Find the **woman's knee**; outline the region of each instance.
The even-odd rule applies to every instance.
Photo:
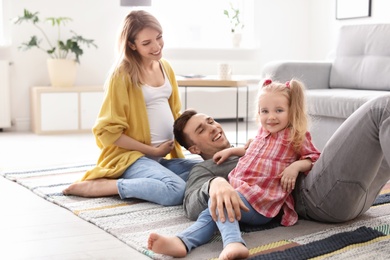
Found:
[[[183,187],[178,186],[172,189],[168,189],[168,194],[161,199],[163,200],[160,204],[164,206],[172,206],[181,205],[183,202],[185,190],[185,185],[181,186]]]

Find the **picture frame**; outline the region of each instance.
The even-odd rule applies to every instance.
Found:
[[[370,17],[371,15],[371,0],[336,0],[336,19],[338,20],[349,19],[359,18]]]

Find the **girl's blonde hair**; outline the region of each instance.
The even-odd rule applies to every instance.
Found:
[[[151,28],[157,30],[161,35],[163,31],[161,25],[157,19],[151,14],[143,10],[133,10],[126,16],[123,22],[119,36],[117,45],[118,49],[118,57],[116,62],[113,66],[111,70],[111,76],[115,75],[116,73],[123,72],[131,78],[131,81],[134,86],[138,86],[140,84],[141,68],[142,64],[141,57],[137,51],[130,48],[130,43],[135,44],[136,37],[140,31],[146,28]]]
[[[291,133],[289,141],[292,145],[295,151],[300,151],[302,145],[305,138],[305,135],[308,130],[309,124],[309,118],[307,113],[305,95],[305,87],[303,83],[295,79],[293,79],[285,83],[278,82],[274,82],[270,79],[264,79],[260,84],[260,88],[258,92],[257,101],[257,110],[259,98],[264,92],[268,92],[279,93],[283,95],[287,98],[289,107],[289,113],[288,115],[289,123],[288,127],[291,129]],[[258,110],[257,112],[257,121],[260,122]]]

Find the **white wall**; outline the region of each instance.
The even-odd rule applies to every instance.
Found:
[[[390,1],[386,0],[371,0],[371,17],[355,19],[335,20],[336,0],[314,0],[310,1],[311,5],[311,12],[310,16],[311,26],[309,38],[311,39],[312,46],[310,48],[310,57],[317,59],[321,57],[326,58],[332,49],[337,40],[337,33],[340,26],[351,24],[361,24],[384,23],[390,23],[390,17],[387,12],[390,8]]]
[[[257,49],[238,49],[178,50],[165,50],[165,57],[170,60],[177,74],[195,73],[200,74],[216,74],[218,63],[222,61],[229,62],[233,65],[234,74],[260,75],[262,66],[266,63],[273,60],[287,59],[292,60],[297,59],[316,60],[325,59],[328,55],[334,44],[339,26],[346,24],[371,23],[390,23],[390,18],[385,11],[390,9],[390,0],[378,0],[372,1],[372,16],[368,18],[341,20],[335,20],[335,0],[255,0],[256,37],[260,43]],[[132,9],[128,7],[120,7],[118,0],[4,0],[6,4],[6,13],[10,18],[22,14],[24,8],[34,11],[39,11],[43,17],[54,16],[70,16],[74,21],[67,26],[87,38],[94,38],[99,48],[85,49],[85,53],[81,58],[76,85],[102,85],[114,58],[117,30],[126,14]],[[30,126],[30,86],[50,85],[46,67],[46,55],[37,50],[22,52],[17,49],[19,43],[26,40],[26,35],[36,34],[32,27],[25,25],[20,26],[12,25],[9,29],[13,44],[9,47],[0,49],[0,59],[8,59],[14,63],[11,69],[11,116],[15,130],[28,130]]]
[[[84,54],[81,58],[75,85],[102,85],[109,69],[114,60],[116,37],[118,28],[126,14],[129,12],[130,8],[126,7],[120,7],[119,0],[115,1],[109,0],[49,0],[6,0],[8,4],[7,16],[11,18],[21,15],[25,8],[33,12],[39,11],[41,18],[52,17],[67,16],[73,19],[63,31],[64,35],[69,30],[73,30],[86,38],[94,39],[99,48],[84,48]],[[24,52],[18,50],[19,44],[28,40],[30,35],[39,35],[33,27],[26,23],[21,25],[14,25],[10,26],[12,41],[11,47],[4,50],[0,53],[4,55],[6,59],[10,59],[13,64],[11,67],[11,116],[15,130],[30,130],[30,88],[33,86],[46,86],[50,85],[46,64],[47,55],[37,49]]]

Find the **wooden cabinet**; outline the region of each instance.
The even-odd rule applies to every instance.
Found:
[[[83,86],[78,87],[65,88],[53,87],[33,87],[31,90],[31,103],[32,107],[31,112],[32,132],[39,134],[70,133],[75,132],[86,132],[90,131],[94,124],[104,97],[104,91],[102,86]]]

